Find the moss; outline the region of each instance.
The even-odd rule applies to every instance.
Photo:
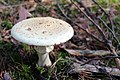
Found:
[[[13,25],[12,24],[9,20],[4,20],[3,22],[2,20],[1,26],[4,28],[11,29]]]

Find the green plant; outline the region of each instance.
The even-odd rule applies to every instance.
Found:
[[[4,28],[11,29],[13,25],[12,24],[9,20],[4,20],[3,22],[2,20],[1,26]]]

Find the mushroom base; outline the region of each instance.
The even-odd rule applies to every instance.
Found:
[[[49,57],[49,52],[53,50],[54,47],[52,46],[35,46],[35,50],[36,50],[39,58],[38,63],[39,66],[51,66],[52,64]]]

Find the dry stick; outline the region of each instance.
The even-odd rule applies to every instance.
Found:
[[[114,25],[109,15],[110,14],[107,14],[103,8],[94,0],[91,0],[103,11],[109,20],[110,23],[113,29]],[[99,19],[104,25],[112,34],[114,38],[117,42],[119,45],[119,42],[115,34],[105,23],[100,17]],[[116,53],[115,48],[114,50],[112,46],[112,53],[116,55],[117,57],[118,55]],[[119,64],[120,64],[119,60],[120,59],[116,58],[115,59],[118,65]],[[120,66],[120,65],[118,66],[119,68]]]
[[[70,70],[69,73],[79,73],[83,71],[87,71],[90,72],[88,71],[93,72],[100,73],[98,69],[105,69],[107,73],[108,74],[116,76],[120,76],[120,70],[117,68],[104,67],[100,66],[96,66],[88,64],[82,65],[83,66],[79,65],[81,64],[75,63],[71,66],[74,68]],[[96,69],[96,67],[97,67],[97,68]]]
[[[91,16],[90,12],[81,1],[77,1],[84,9],[85,7],[85,10],[88,16],[89,15],[93,20],[94,18],[95,17]],[[113,35],[114,37],[115,35],[113,32],[108,26],[101,18],[102,17],[97,17],[103,24]],[[106,12],[106,14],[107,14],[107,13]]]
[[[110,14],[107,14],[103,8],[94,0],[91,0],[104,12],[108,19],[113,29],[114,25],[109,15]],[[119,44],[119,42],[114,32],[109,28],[108,29],[112,34],[117,43]],[[106,25],[105,24],[105,26],[106,26]]]
[[[66,57],[70,60],[74,62],[71,62],[74,64],[71,65],[71,69],[67,72],[71,74],[85,72],[89,73],[88,74],[92,72],[93,73],[100,73],[100,74],[108,76],[110,78],[111,78],[110,80],[112,80],[111,75],[112,76],[116,77],[120,77],[120,70],[117,68],[105,67],[103,66],[93,65],[85,63],[85,64],[81,61],[80,61],[75,58],[70,58]],[[97,60],[99,59],[95,59],[93,60]],[[103,70],[104,70],[104,71],[103,72]]]
[[[110,59],[115,58],[120,58],[120,56],[115,57],[117,56],[106,56],[106,57],[94,58],[87,61],[81,64],[81,66],[87,64],[88,64],[92,61],[97,60],[104,60],[110,58]]]
[[[94,20],[89,17],[76,3],[72,0],[71,1],[84,15],[96,26],[96,27],[102,36],[104,40],[104,43],[108,48],[111,52],[113,54],[116,56],[118,56],[116,52],[115,51],[114,46],[113,48],[112,43],[108,42],[110,41],[105,37],[105,35],[102,30],[98,24],[94,22]],[[120,60],[117,58],[115,58],[116,64],[117,62],[117,66],[120,70]]]
[[[102,43],[105,43],[103,41],[99,40],[96,36],[92,34],[87,30],[82,27],[74,21],[67,16],[63,11],[60,5],[59,4],[59,0],[56,0],[56,3],[58,8],[61,12],[64,17],[71,22],[77,26],[84,31],[89,35],[98,41]]]
[[[63,11],[59,3],[59,0],[56,0],[56,3],[58,8],[61,12],[64,17],[65,17],[70,21],[72,21]]]
[[[101,17],[98,17],[98,18],[103,24],[113,35],[114,37],[115,35],[113,32],[103,20]]]
[[[114,33],[108,26],[101,18],[102,17],[97,17],[103,24],[106,28],[110,31],[117,42],[118,44],[118,41]],[[81,1],[77,1],[77,3],[78,3],[84,8],[86,13],[88,13],[86,14],[92,18],[93,21],[94,17],[90,15],[92,14],[90,12]],[[104,11],[104,12],[107,16],[108,17],[110,16]],[[99,4],[98,3],[98,5],[99,5]],[[101,6],[101,8],[102,8],[102,7]]]
[[[107,42],[108,42],[105,36],[105,35],[100,27],[96,22],[95,24],[95,21],[82,10],[73,0],[71,0],[72,3],[85,15],[96,27],[102,36],[106,43]]]
[[[88,7],[85,6],[82,2],[83,1],[77,1],[77,3],[79,3],[81,7],[83,7],[85,11],[87,14],[88,15],[93,19],[95,19],[95,17],[91,15],[93,14],[90,13],[90,9],[89,11]]]
[[[111,67],[103,67],[103,66],[98,66],[98,65],[85,64],[82,62],[74,58],[68,58],[69,60],[73,61],[73,65],[71,65],[71,67],[72,69],[69,71],[69,73],[79,73],[83,71],[88,71],[89,72],[90,71],[90,72],[96,72],[96,73],[100,73],[100,71],[98,69],[105,69],[106,72],[111,75],[118,76],[120,77],[120,69],[117,68],[111,68]],[[95,60],[97,60],[96,58]],[[84,65],[83,64],[84,64]],[[104,73],[105,73],[105,72]]]
[[[113,34],[113,36],[114,36],[117,42],[117,38],[115,36],[114,32],[107,25],[99,16],[98,19],[103,23],[104,26],[109,29],[108,30]],[[86,17],[88,17],[88,14],[91,18],[94,18],[91,16],[90,12],[87,10],[87,8],[82,4],[82,2],[76,1],[81,4],[80,5],[82,5],[82,6],[85,9],[86,13],[83,11],[85,13],[84,15],[85,15]],[[97,28],[99,25],[96,25],[95,22],[93,21],[93,19],[91,19],[91,20],[89,19]],[[109,15],[104,11],[104,13],[107,15],[107,17],[109,17]],[[102,30],[100,31],[99,29],[98,31],[102,32],[103,33],[103,31]],[[85,15],[87,13],[87,15]],[[105,36],[104,34],[103,36]],[[102,7],[101,8],[102,8]],[[92,21],[91,21],[92,20]],[[93,21],[93,22],[92,21]],[[93,23],[94,22],[94,23]]]
[[[117,42],[118,43],[119,43],[114,33],[103,20],[99,17],[98,18],[109,31],[110,31]],[[106,14],[110,21],[111,25],[113,25],[111,20],[108,14],[103,10],[104,13]],[[115,49],[112,49],[112,52],[117,56],[119,55],[116,55]],[[118,61],[120,60],[117,58],[114,59],[117,61],[117,62],[119,65]],[[99,8],[104,9],[102,7]],[[89,12],[88,13],[90,16]],[[85,7],[84,5],[83,7]],[[98,5],[99,5],[99,4],[98,3]]]
[[[56,0],[56,4],[57,4],[59,10],[60,10],[64,17],[65,17],[74,24],[84,31],[92,37],[98,41],[105,44],[103,41],[99,40],[96,36],[92,34],[87,30],[83,28],[75,22],[72,20],[64,13],[59,4],[59,2],[60,1]],[[116,50],[111,50],[110,46],[108,47],[110,50],[114,55],[118,56],[115,51]],[[118,62],[118,66],[120,69],[120,61],[117,57],[116,60],[117,64]]]
[[[110,55],[110,51],[100,50],[77,50],[67,49],[63,49],[72,55],[81,56],[85,56],[89,57],[94,56],[101,56]],[[119,54],[120,54],[120,51],[116,52]]]
[[[106,12],[95,0],[91,0],[103,11],[109,20],[110,23],[112,27],[114,26],[112,20],[110,19],[110,15],[106,13]]]
[[[72,55],[77,56],[81,56],[90,57],[99,56],[100,58],[100,59],[113,58],[120,58],[120,56],[115,56],[111,54],[110,55],[110,51],[100,50],[77,50],[67,49],[63,49]],[[117,51],[118,54],[120,54],[120,51]],[[105,56],[105,55],[109,55],[110,56]],[[104,56],[106,57],[103,57]],[[93,60],[93,59],[92,58],[92,60]]]

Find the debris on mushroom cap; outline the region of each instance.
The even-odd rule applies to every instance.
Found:
[[[58,44],[65,42],[71,38],[73,36],[74,32],[72,27],[71,26],[71,25],[64,21],[59,19],[57,19],[50,17],[38,17],[34,18],[30,18],[22,21],[14,25],[11,31],[11,35],[17,40],[19,41],[30,45],[43,46]]]

